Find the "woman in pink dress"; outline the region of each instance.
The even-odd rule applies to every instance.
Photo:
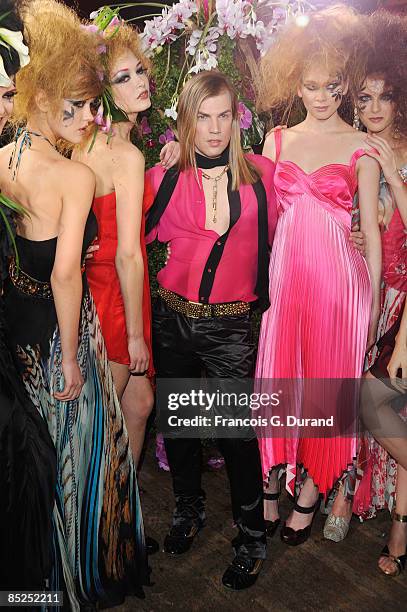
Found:
[[[366,154],[366,136],[354,130],[339,117],[338,110],[356,71],[350,52],[349,35],[356,19],[350,9],[336,8],[312,14],[306,28],[288,23],[263,61],[264,104],[268,109],[281,108],[292,109],[295,98],[301,99],[306,111],[306,120],[284,131],[277,130],[267,138],[263,153],[276,163],[275,184],[279,217],[270,264],[270,307],[262,319],[256,375],[259,390],[269,391],[269,379],[297,379],[288,409],[288,415],[321,416],[326,404],[338,423],[344,410],[350,419],[356,410],[357,398],[355,383],[345,399],[340,396],[341,379],[358,379],[361,375],[366,348],[374,343],[379,312],[379,292],[381,253],[377,211],[379,168],[377,162]],[[278,482],[276,466],[287,465],[286,488],[294,494],[297,466],[302,466],[306,476],[294,509],[281,530],[281,538],[289,545],[299,545],[309,537],[313,515],[320,495],[326,496],[340,477],[351,465],[356,453],[356,435],[342,435],[338,424],[330,438],[315,428],[315,437],[288,436],[288,429],[280,429],[282,437],[259,438],[265,481],[269,483],[265,496],[265,510],[271,536],[278,524]],[[366,260],[349,242],[353,197],[358,189],[362,229],[366,237]],[[316,379],[331,379],[327,387]],[[313,384],[302,385],[303,379],[313,379]],[[332,379],[339,379],[337,386]]]

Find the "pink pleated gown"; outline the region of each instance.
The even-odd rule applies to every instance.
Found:
[[[270,307],[262,319],[256,374],[256,386],[259,391],[269,386],[269,379],[282,378],[299,379],[360,378],[362,371],[371,305],[371,283],[365,259],[352,245],[349,239],[353,198],[357,189],[356,162],[365,152],[361,149],[354,153],[349,164],[328,164],[308,174],[293,162],[279,160],[281,145],[281,130],[275,132],[276,146],[275,186],[279,219],[275,235],[269,269],[270,279]],[[294,494],[297,465],[302,465],[313,479],[322,494],[326,495],[343,472],[350,467],[356,454],[356,434],[341,437],[303,438],[296,436],[288,438],[272,437],[258,439],[265,482],[272,467],[287,464],[287,489]],[[299,416],[304,408],[300,392],[291,412]],[[340,410],[337,403],[332,412]]]

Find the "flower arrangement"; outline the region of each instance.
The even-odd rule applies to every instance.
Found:
[[[254,85],[258,77],[258,61],[272,43],[276,32],[290,17],[306,20],[306,14],[315,8],[306,0],[181,0],[170,7],[156,2],[141,2],[116,5],[120,11],[136,6],[148,6],[162,11],[150,14],[141,35],[144,51],[150,56],[153,65],[152,84],[152,108],[148,120],[144,119],[141,127],[143,151],[148,165],[156,163],[162,145],[174,138],[178,99],[184,83],[193,75],[203,70],[219,69],[230,77],[240,95],[242,146],[247,149],[262,142],[264,126],[255,112]]]

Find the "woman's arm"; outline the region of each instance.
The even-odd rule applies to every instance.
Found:
[[[149,352],[144,340],[142,308],[144,275],[144,266],[140,240],[143,196],[144,190],[144,157],[136,147],[124,148],[119,154],[115,164],[116,168],[113,177],[116,196],[116,211],[118,234],[118,244],[115,261],[125,308],[125,312],[128,348],[130,359],[129,371],[136,373],[141,373],[148,369],[149,359]]]
[[[366,244],[366,258],[369,270],[372,286],[372,306],[367,345],[367,350],[369,350],[376,340],[377,325],[380,313],[380,294],[381,272],[381,239],[378,221],[378,202],[380,170],[376,161],[368,157],[364,156],[357,161],[358,181],[359,203],[360,211],[361,229],[365,236]]]
[[[390,187],[404,224],[407,229],[407,186],[405,185],[398,172],[395,156],[393,151],[387,142],[382,138],[376,135],[369,134],[366,139],[367,143],[373,148],[366,151],[370,156],[378,161],[380,165],[387,183]]]
[[[61,183],[68,186],[62,197],[62,209],[59,226],[56,255],[51,276],[51,283],[60,333],[62,352],[62,368],[65,384],[63,390],[55,393],[55,397],[62,401],[74,400],[79,396],[83,383],[82,376],[77,361],[79,323],[82,295],[81,256],[85,226],[93,198],[95,186],[95,178],[92,171],[81,164],[63,160],[63,170],[60,177]]]

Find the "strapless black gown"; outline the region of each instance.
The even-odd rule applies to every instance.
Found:
[[[54,447],[45,422],[30,400],[26,393],[5,341],[4,316],[4,301],[2,295],[2,286],[7,274],[7,259],[10,249],[5,227],[0,222],[0,588],[4,590],[42,590],[51,573],[52,514],[54,503],[56,480],[56,456]],[[7,214],[9,222],[12,226],[11,215]]]
[[[143,525],[135,470],[123,417],[114,387],[96,310],[84,276],[83,295],[79,331],[78,361],[85,382],[80,396],[76,401],[62,402],[55,399],[54,393],[63,389],[61,340],[50,283],[58,239],[35,242],[17,236],[17,246],[20,257],[20,271],[11,268],[10,279],[6,286],[4,297],[7,341],[29,397],[46,424],[56,450],[57,466],[56,501],[53,516],[55,536],[54,562],[50,590],[64,590],[71,609],[78,610],[85,605],[109,606],[120,603],[129,592],[143,597],[142,585],[148,582]],[[95,237],[97,229],[96,219],[91,212],[86,226],[82,255]]]

